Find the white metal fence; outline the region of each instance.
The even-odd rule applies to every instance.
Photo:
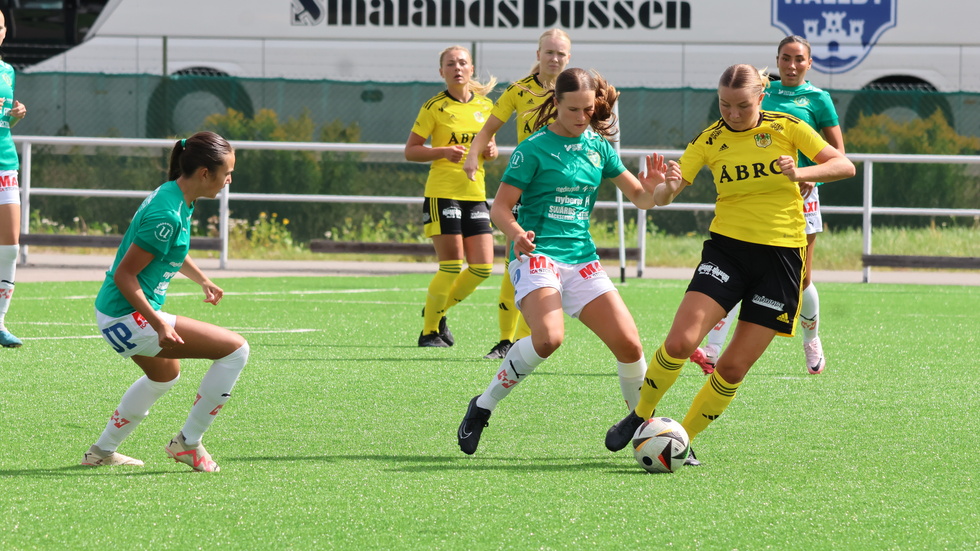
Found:
[[[146,197],[150,192],[142,190],[110,190],[33,187],[31,177],[31,154],[33,145],[163,148],[168,151],[174,144],[174,140],[30,136],[15,136],[13,140],[21,145],[21,171],[20,178],[22,206],[21,234],[29,233],[31,196]],[[852,161],[863,164],[864,187],[862,207],[820,206],[824,213],[859,214],[863,217],[862,251],[866,256],[872,252],[872,215],[962,216],[980,217],[980,208],[966,209],[877,207],[872,206],[873,172],[874,163],[907,163],[980,164],[980,156],[865,154],[848,154]],[[265,201],[390,204],[416,204],[421,197],[234,193],[225,187],[219,196],[220,268],[227,268],[230,201]],[[404,144],[369,144],[245,141],[231,141],[237,150],[258,150],[401,154],[404,149]],[[637,276],[642,278],[645,261],[646,211],[638,213],[638,246],[640,253]],[[678,202],[657,209],[681,211],[713,211],[715,204]],[[643,167],[643,157],[651,151],[625,148],[619,153],[627,164],[634,158],[638,167]],[[619,201],[597,201],[596,208],[618,208],[621,214],[626,210],[637,210],[632,204],[623,202],[618,193]],[[625,246],[620,222],[620,271],[625,274]],[[678,159],[682,152],[678,150],[656,151],[670,158]],[[20,261],[27,262],[28,246],[23,246]],[[870,281],[870,266],[864,266],[864,282]],[[514,147],[500,147],[501,154],[510,154]]]

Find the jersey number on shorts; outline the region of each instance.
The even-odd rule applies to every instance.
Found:
[[[128,349],[136,348],[136,344],[129,342],[133,335],[127,326],[123,323],[118,323],[102,330],[106,339],[113,347],[117,353],[121,353]]]

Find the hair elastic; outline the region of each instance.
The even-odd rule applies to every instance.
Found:
[[[182,148],[186,148],[186,144],[187,140],[186,139],[182,139],[181,138],[180,143],[182,147]]]

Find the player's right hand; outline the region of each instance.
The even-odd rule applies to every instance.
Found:
[[[458,163],[462,161],[467,151],[467,146],[457,145],[455,146],[447,147],[443,148],[445,158],[450,161],[454,163]]]
[[[533,242],[536,234],[532,231],[528,231],[518,235],[514,242],[514,246],[515,256],[519,257],[520,254],[531,254],[536,249],[536,245]]]

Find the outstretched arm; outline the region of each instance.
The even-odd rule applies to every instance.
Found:
[[[483,127],[474,139],[470,146],[472,151],[484,152],[484,158],[489,160],[496,157],[496,146],[493,138],[499,129],[503,126],[504,122],[495,116],[490,115]],[[478,169],[478,158],[475,156],[467,156],[463,166],[463,169],[469,179],[475,181],[475,175]],[[493,149],[492,157],[487,155],[487,149],[492,143]]]

